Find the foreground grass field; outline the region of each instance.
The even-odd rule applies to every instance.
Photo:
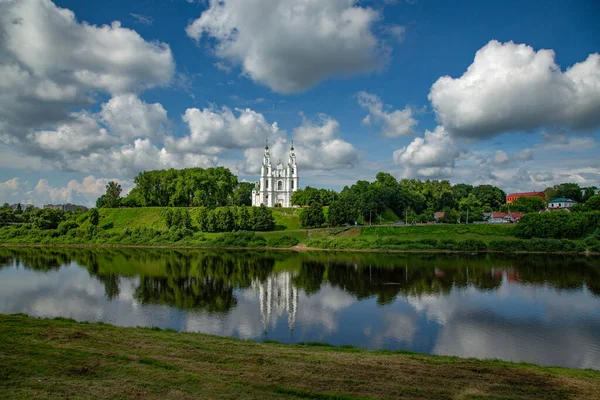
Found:
[[[203,399],[207,398],[258,399],[281,398],[330,399],[398,398],[417,399],[585,399],[600,398],[600,371],[540,367],[529,365],[402,353],[364,351],[355,349],[310,345],[288,345],[252,342],[197,334],[114,327],[102,324],[82,324],[67,320],[41,320],[20,315],[12,316],[0,315],[0,398],[23,399],[86,399],[90,398],[147,399]]]

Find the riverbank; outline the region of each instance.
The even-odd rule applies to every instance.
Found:
[[[260,343],[198,334],[135,328],[121,328],[103,324],[86,324],[63,319],[53,320],[36,319],[21,315],[0,315],[0,397],[19,399],[42,398],[114,398],[141,399],[164,398],[177,399],[208,398],[299,398],[322,399],[395,398],[434,399],[491,397],[495,398],[544,399],[563,398],[586,399],[600,397],[600,372],[500,362],[382,351],[372,351],[311,345],[287,345],[272,343]]]
[[[75,222],[60,226],[56,229],[39,229],[32,225],[11,225],[0,228],[0,243],[6,245],[93,246],[103,247],[124,246],[139,247],[143,246],[209,249],[280,249],[306,251],[317,250],[389,252],[479,252],[581,254],[600,253],[600,240],[592,238],[574,240],[542,239],[517,239],[514,234],[514,225],[504,224],[481,224],[459,225],[447,224],[354,226],[308,229],[299,229],[298,215],[289,210],[275,210],[276,230],[265,232],[243,232],[209,233],[201,232],[196,224],[192,223],[191,229],[167,229],[159,207],[146,209],[100,209],[100,223],[94,227],[84,213]],[[191,209],[190,214],[195,215],[196,209]]]
[[[422,245],[412,242],[406,244],[386,247],[366,247],[360,242],[356,243],[357,247],[353,247],[353,243],[345,241],[340,243],[329,241],[312,242],[323,247],[310,247],[302,243],[291,247],[251,246],[217,246],[173,244],[68,244],[60,243],[56,244],[42,243],[0,243],[0,247],[7,248],[57,248],[90,249],[128,249],[179,249],[186,250],[267,251],[308,252],[329,252],[362,253],[431,254],[475,254],[545,254],[568,255],[600,256],[600,252],[588,250],[580,247],[577,251],[573,251],[570,243],[552,243],[557,247],[553,250],[543,239],[527,245],[520,245],[511,249],[510,244],[496,243],[495,245],[500,247],[504,245],[505,249],[494,250],[487,247],[480,248],[476,246],[463,245],[463,249],[457,247],[461,244],[452,244],[453,248],[434,248],[429,244]],[[324,247],[328,245],[332,247]]]

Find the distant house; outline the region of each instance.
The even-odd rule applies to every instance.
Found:
[[[436,212],[435,211],[434,216],[435,221],[439,221],[438,220],[445,217],[445,212]]]
[[[81,205],[77,205],[69,203],[65,204],[48,204],[43,206],[44,209],[50,209],[59,210],[67,212],[72,212],[79,211],[84,212],[88,211],[88,207]]]
[[[524,214],[522,213],[515,213],[507,212],[509,213],[499,212],[492,212],[488,219],[487,218],[488,223],[517,223]]]
[[[542,200],[546,201],[545,193],[541,192],[523,192],[521,193],[512,193],[507,195],[506,198],[506,204],[511,204],[517,199],[521,197],[534,197],[536,196],[542,198]]]
[[[568,209],[574,206],[577,202],[573,200],[565,198],[557,198],[548,202],[548,209]]]

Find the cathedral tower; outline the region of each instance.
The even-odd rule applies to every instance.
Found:
[[[292,207],[291,198],[294,191],[298,190],[299,180],[293,141],[289,152],[288,161],[285,167],[280,159],[275,169],[272,168],[271,157],[269,149],[268,142],[266,142],[264,154],[261,169],[260,179],[256,184],[252,193],[252,206],[259,206],[263,204],[268,207]]]

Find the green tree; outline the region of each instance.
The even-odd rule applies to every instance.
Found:
[[[233,214],[229,207],[219,207],[213,211],[216,225],[215,230],[219,232],[230,232],[234,230],[236,226]]]
[[[333,226],[339,226],[347,224],[354,224],[358,218],[358,214],[355,208],[345,199],[335,200],[329,207],[328,218],[329,224]]]
[[[459,209],[460,211],[464,211],[469,210],[470,214],[472,212],[478,212],[481,210],[482,206],[481,202],[477,199],[473,193],[471,193],[466,197],[464,198],[459,201]]]
[[[173,215],[174,213],[172,209],[166,209],[164,213],[165,223],[168,229],[170,229],[173,225]]]
[[[252,191],[254,187],[254,183],[244,182],[240,182],[237,188],[234,190],[233,195],[234,201],[234,205],[239,206],[252,206]]]
[[[587,200],[594,196],[596,192],[597,188],[598,187],[592,186],[594,187],[588,187],[582,190],[584,191],[581,201],[583,202],[587,202]]]
[[[236,226],[238,230],[248,231],[252,230],[254,223],[253,219],[251,214],[246,206],[237,207]]]
[[[121,185],[114,181],[110,181],[106,186],[105,202],[104,207],[111,208],[117,208],[120,204],[120,197],[122,190]]]
[[[482,205],[488,205],[494,209],[494,210],[498,210],[505,203],[506,199],[506,194],[500,189],[494,186],[490,185],[479,185],[481,186],[474,187],[472,192],[476,198],[480,201]]]
[[[0,210],[0,226],[4,226],[14,221],[15,217],[13,212],[11,208],[9,207],[1,207]]]
[[[46,209],[41,210],[37,210],[33,220],[34,225],[39,229],[47,230],[52,229],[56,229],[61,222],[65,220],[65,214],[62,210]]]
[[[600,193],[589,198],[584,205],[584,209],[587,211],[600,211]]]
[[[325,223],[325,216],[323,212],[323,205],[319,202],[315,201],[307,208],[302,210],[300,217],[301,223],[303,227],[319,227]]]
[[[563,183],[558,185],[554,186],[554,193],[555,197],[550,198],[546,199],[549,201],[555,198],[566,198],[571,199],[579,203],[582,199],[582,193],[581,189],[579,185],[575,183]]]
[[[98,225],[100,216],[97,210],[98,209],[93,208],[89,210],[89,218],[91,225],[96,226]]]
[[[508,211],[519,212],[524,213],[537,212],[546,208],[546,204],[543,199],[537,196],[523,197],[516,198],[511,205],[504,205],[502,208],[503,211]]]
[[[254,223],[253,230],[258,231],[272,231],[275,227],[275,220],[273,216],[272,211],[263,204],[259,207],[253,207],[253,219]]]

